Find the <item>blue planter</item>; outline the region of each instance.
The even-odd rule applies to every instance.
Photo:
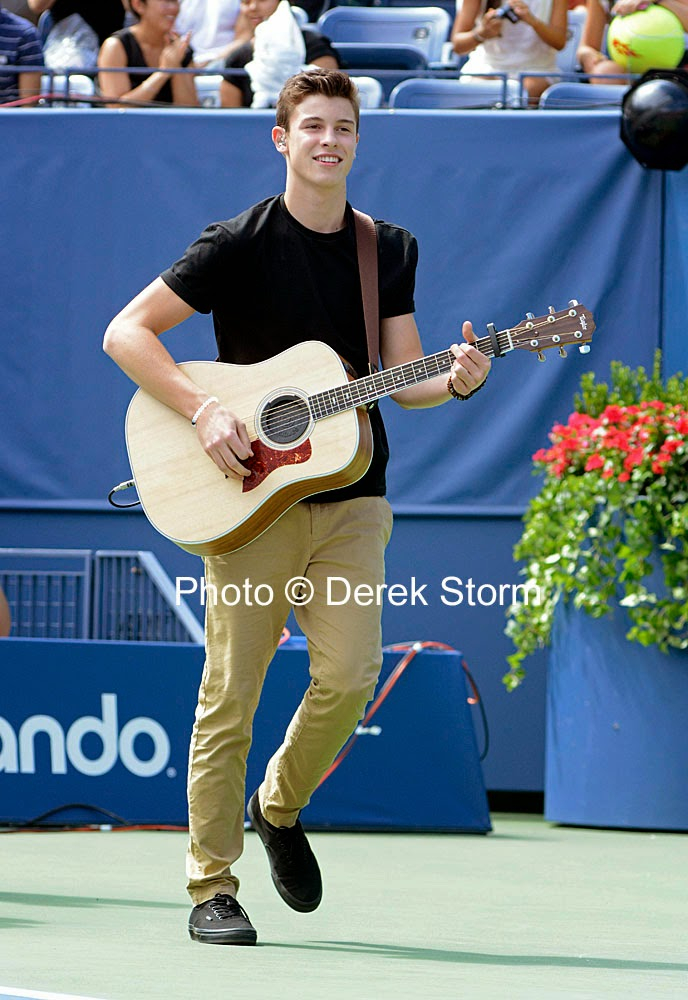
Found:
[[[553,822],[586,826],[688,831],[688,652],[673,651],[665,655],[653,647],[645,648],[624,638],[630,624],[624,610],[617,607],[612,618],[593,619],[569,606],[558,606],[548,670],[545,785],[545,816]]]

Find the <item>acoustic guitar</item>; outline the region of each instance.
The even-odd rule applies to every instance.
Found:
[[[359,378],[348,378],[344,363],[334,350],[320,342],[309,340],[263,362],[246,366],[198,360],[179,365],[191,380],[224,403],[245,422],[254,455],[243,463],[252,473],[242,480],[224,475],[201,448],[191,422],[140,388],[134,395],[126,415],[126,440],[133,478],[142,507],[153,527],[185,550],[200,555],[226,554],[246,545],[263,532],[296,502],[316,493],[352,484],[366,472],[372,458],[372,435],[366,408],[383,397],[450,371],[455,356],[447,350]],[[487,334],[474,344],[485,355],[494,359],[518,348],[534,352],[544,361],[543,351],[556,346],[565,357],[565,345],[573,344],[586,354],[595,326],[591,313],[572,299],[568,309],[536,318],[531,313],[515,327],[498,332],[490,323]]]

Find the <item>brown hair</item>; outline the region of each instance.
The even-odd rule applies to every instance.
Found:
[[[353,107],[357,133],[359,124],[360,110],[360,101],[357,88],[348,75],[338,70],[319,68],[300,72],[290,78],[285,84],[279,96],[276,108],[276,124],[287,131],[292,113],[301,102],[311,95],[320,95],[332,98],[340,97],[349,101]]]

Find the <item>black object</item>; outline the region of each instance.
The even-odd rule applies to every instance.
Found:
[[[519,17],[513,9],[508,3],[505,3],[496,10],[495,16],[500,19],[505,18],[512,23],[517,23],[520,19]]]
[[[625,93],[622,104],[621,138],[638,162],[648,168],[668,170],[681,170],[688,162],[688,71],[678,70],[649,70]]]
[[[291,827],[275,827],[264,818],[261,811],[257,790],[248,803],[247,811],[253,828],[263,842],[268,855],[273,883],[282,899],[293,909],[299,912],[311,912],[317,908],[322,899],[322,883],[319,868],[299,820]]]
[[[232,945],[256,945],[257,935],[246,913],[234,897],[229,894],[218,893],[210,900],[196,906],[192,910],[189,918],[188,929],[191,938],[202,943]]]

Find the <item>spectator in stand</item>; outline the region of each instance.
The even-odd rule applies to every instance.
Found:
[[[626,15],[645,8],[650,5],[648,0],[621,0],[612,6],[607,0],[587,0],[586,15],[580,46],[577,52],[577,57],[583,72],[602,77],[590,80],[591,84],[622,83],[621,79],[605,81],[604,77],[617,76],[624,70],[602,51],[605,29],[612,17],[618,15]],[[685,31],[688,32],[688,0],[662,0],[661,5],[672,11],[680,20]],[[681,63],[684,68],[688,65],[688,60],[685,53]]]
[[[567,38],[567,16],[568,0],[515,0],[511,3],[503,3],[499,0],[464,0],[457,12],[451,39],[454,51],[460,55],[469,54],[468,60],[461,68],[462,72],[487,74],[492,73],[516,74],[529,71],[557,73],[556,51],[564,49]],[[549,77],[525,77],[524,83],[530,102],[535,104],[552,81]]]
[[[151,73],[145,75],[107,72],[99,73],[99,84],[102,95],[113,103],[108,106],[116,107],[131,102],[174,104],[186,106],[198,106],[198,98],[193,75],[167,72],[193,65],[193,53],[189,43],[190,35],[179,36],[174,28],[180,5],[178,0],[130,0],[131,10],[138,20],[131,27],[116,32],[103,43],[97,63],[103,69],[152,67]]]
[[[4,67],[20,67],[43,66],[43,56],[38,31],[29,21],[0,7],[0,105],[32,97],[40,92],[40,71],[13,72],[5,70]]]
[[[250,28],[250,38],[232,51],[224,63],[227,69],[243,69],[254,59],[254,37],[256,28],[275,15],[280,5],[279,0],[241,0],[241,13],[248,20]],[[305,56],[302,63],[329,69],[338,69],[340,65],[337,55],[328,38],[314,30],[298,28],[305,46]],[[251,107],[254,100],[251,77],[229,76],[222,81],[220,92],[222,107],[232,108]],[[286,79],[280,85],[274,84],[278,92]]]
[[[184,0],[175,25],[178,34],[190,33],[195,65],[205,68],[211,67],[220,70],[231,50],[242,42],[250,39],[252,34],[247,20],[240,16],[240,0]]]
[[[125,5],[122,0],[27,0],[30,9],[38,16],[48,9],[56,26],[60,21],[76,13],[91,27],[98,37],[98,43],[102,44],[106,38],[123,27],[125,16]]]
[[[337,4],[328,0],[293,0],[293,5],[299,7],[306,12],[308,23],[316,23],[320,15]]]

